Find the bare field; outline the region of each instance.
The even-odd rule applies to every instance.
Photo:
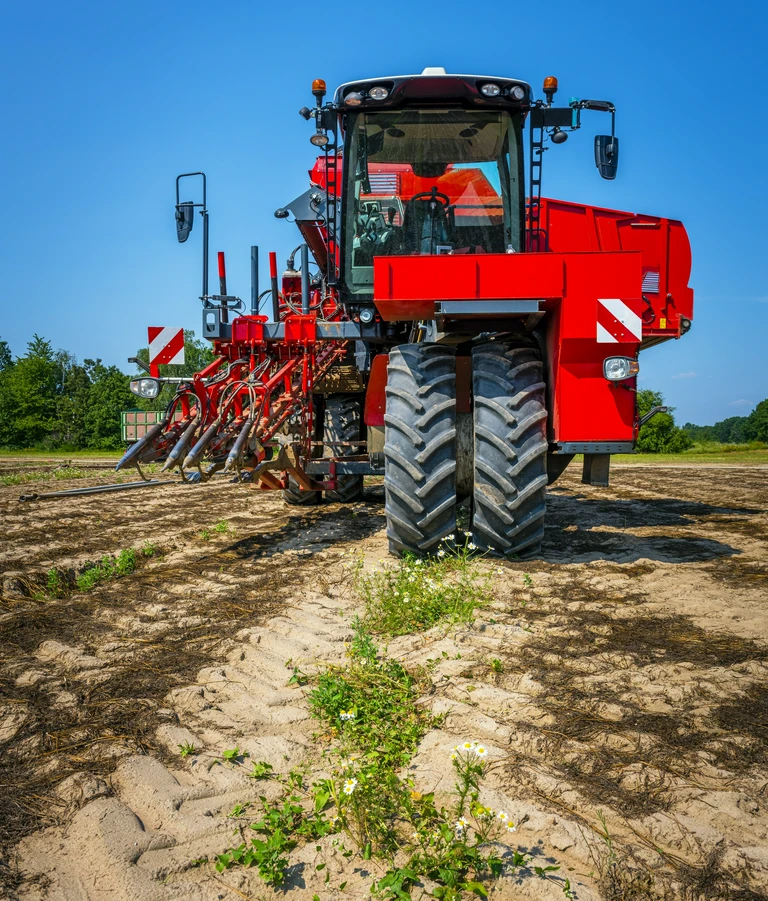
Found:
[[[361,553],[370,568],[386,557],[382,488],[370,486],[363,502],[296,510],[274,494],[223,481],[200,486],[173,486],[20,505],[27,484],[0,486],[2,602],[0,617],[0,837],[5,850],[0,877],[9,898],[38,901],[264,898],[364,898],[380,864],[322,849],[328,868],[318,873],[315,843],[297,850],[287,889],[266,889],[254,869],[217,872],[207,860],[239,840],[245,823],[227,814],[272,789],[249,778],[247,769],[221,760],[222,750],[237,746],[281,772],[304,762],[313,774],[324,771],[304,686],[287,684],[294,665],[309,674],[344,659],[352,618],[359,609],[345,555]],[[498,881],[491,898],[562,898],[566,875],[580,901],[668,898],[755,901],[768,897],[768,469],[760,466],[634,466],[615,467],[610,490],[581,486],[575,469],[551,488],[543,558],[494,564],[495,598],[472,625],[391,640],[388,652],[409,666],[430,662],[431,688],[422,701],[446,717],[423,741],[409,771],[422,791],[451,789],[449,752],[458,739],[482,739],[492,762],[484,803],[505,808],[520,826],[514,840],[543,865],[560,866],[545,880],[530,869]],[[127,548],[136,549],[137,570],[84,591],[70,590],[86,565]],[[115,481],[113,472],[78,459],[79,476],[30,486],[45,491]],[[0,474],[35,470],[35,461],[0,462]],[[62,597],[50,597],[51,569]],[[182,759],[179,745],[196,749]]]

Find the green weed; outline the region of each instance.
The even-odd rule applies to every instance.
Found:
[[[105,554],[101,560],[83,571],[76,579],[76,586],[78,590],[85,592],[89,591],[97,585],[106,581],[128,575],[134,572],[136,568],[136,553],[133,548],[123,549],[114,559]]]
[[[262,817],[249,827],[260,836],[216,856],[216,869],[221,872],[235,865],[248,867],[256,866],[262,879],[267,885],[279,886],[283,884],[289,864],[289,852],[298,845],[299,838],[315,841],[337,830],[337,826],[324,813],[331,794],[319,783],[311,788],[306,785],[303,775],[298,770],[292,770],[287,777],[281,777],[284,791],[281,798],[274,804],[261,797]],[[244,809],[244,805],[237,805],[235,809]]]
[[[436,557],[424,559],[409,555],[396,562],[370,574],[364,573],[361,560],[356,566],[356,586],[365,606],[363,621],[368,631],[393,637],[410,633],[424,631],[440,623],[449,624],[472,621],[477,610],[490,600],[492,579],[489,573],[473,564],[472,556],[475,546],[468,539],[462,548],[451,549],[446,541],[446,548],[439,551]]]
[[[50,596],[56,598],[62,597],[65,593],[66,587],[59,572],[56,568],[52,568],[47,572],[46,593]]]
[[[197,753],[195,746],[190,743],[186,742],[178,745],[181,757],[184,759],[188,756],[192,755]]]

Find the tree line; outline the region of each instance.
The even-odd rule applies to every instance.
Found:
[[[121,450],[124,446],[121,435],[121,412],[132,409],[163,410],[169,399],[167,388],[157,400],[144,400],[130,393],[127,375],[115,366],[105,366],[100,359],[86,359],[80,364],[69,351],[53,349],[51,342],[34,334],[23,355],[14,359],[8,343],[0,339],[0,448],[13,449],[76,450]],[[732,417],[712,426],[697,426],[687,422],[681,429],[676,425],[671,407],[667,413],[655,415],[640,431],[637,450],[648,453],[675,453],[684,451],[701,441],[716,441],[724,443],[768,442],[768,400],[763,400],[747,417]],[[210,343],[195,338],[194,331],[185,331],[185,361],[184,365],[160,366],[161,375],[171,377],[189,376],[205,367],[213,358]],[[638,391],[638,411],[641,416],[655,406],[664,405],[661,392],[643,389]],[[138,349],[136,356],[146,364],[149,358],[148,347]]]
[[[768,443],[768,399],[760,402],[748,416],[737,416],[729,417],[710,426],[701,426],[690,423],[686,423],[683,428],[696,442],[716,442],[728,444],[744,444],[752,442],[761,442]]]
[[[51,342],[35,334],[22,355],[14,358],[7,342],[0,339],[0,449],[74,450],[120,450],[125,447],[121,434],[121,412],[133,409],[162,409],[168,400],[146,401],[135,396],[129,391],[129,378],[116,366],[105,366],[100,359],[86,359],[81,363],[67,350],[54,350]],[[208,343],[194,339],[194,332],[185,332],[185,365],[160,367],[162,375],[182,377],[193,374],[213,358]],[[148,347],[137,351],[136,357],[148,363]]]

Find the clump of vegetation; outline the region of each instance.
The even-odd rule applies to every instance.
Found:
[[[59,469],[43,471],[36,471],[17,473],[11,473],[0,477],[0,485],[7,486],[36,482],[55,480],[71,480],[85,478],[88,473],[78,468],[68,466]]]
[[[254,777],[276,778],[283,783],[283,796],[273,804],[262,797],[262,817],[250,827],[260,836],[216,856],[219,871],[236,865],[256,866],[267,885],[283,885],[290,863],[290,852],[301,842],[338,834],[350,839],[362,861],[377,857],[385,863],[385,873],[371,884],[371,894],[386,901],[411,898],[412,889],[430,879],[435,886],[430,897],[459,901],[470,896],[487,897],[490,884],[503,873],[529,864],[529,856],[506,845],[517,828],[507,813],[485,806],[480,798],[490,752],[481,742],[469,741],[448,751],[457,777],[450,803],[439,806],[433,793],[419,793],[411,780],[400,778],[399,771],[410,761],[426,731],[440,722],[417,702],[427,684],[425,672],[412,672],[382,653],[365,627],[357,621],[346,665],[327,668],[308,697],[313,715],[324,724],[323,740],[331,739],[333,747],[325,752],[331,776],[308,786],[301,772],[293,770],[285,777],[274,777],[269,763],[254,765]],[[347,859],[355,856],[340,837],[333,841]],[[556,866],[533,868],[541,876],[549,879]],[[567,879],[562,886],[565,896],[572,897]],[[326,869],[323,861],[315,869]]]
[[[458,547],[453,544],[455,538],[452,534],[444,542],[436,557],[424,559],[408,554],[394,564],[368,574],[363,571],[362,560],[356,564],[355,583],[365,605],[364,626],[372,632],[393,637],[426,630],[440,623],[448,625],[460,622],[471,622],[477,610],[490,600],[492,579],[488,572],[472,565],[473,556],[477,549],[469,536]]]
[[[114,557],[105,554],[99,561],[91,562],[78,575],[73,576],[71,572],[64,572],[54,567],[49,570],[46,576],[45,589],[38,595],[39,599],[64,597],[72,590],[88,592],[101,583],[132,574],[136,569],[141,559],[153,557],[161,552],[159,547],[147,541],[140,551],[131,548],[123,549]]]
[[[136,553],[134,549],[130,548],[121,550],[116,558],[112,558],[107,555],[103,556],[100,562],[94,564],[83,571],[76,579],[76,585],[79,591],[89,591],[98,584],[116,578],[128,575],[136,570]]]
[[[284,884],[289,864],[289,854],[297,845],[300,839],[315,841],[339,829],[338,825],[327,817],[325,811],[331,794],[321,782],[309,787],[301,771],[294,769],[286,776],[280,778],[283,788],[283,795],[273,804],[264,797],[260,797],[262,817],[249,826],[258,836],[216,856],[216,869],[220,872],[234,866],[257,867],[260,876],[267,885],[278,886]],[[244,814],[245,805],[237,805],[230,816]],[[322,864],[317,869],[322,869],[326,865]]]

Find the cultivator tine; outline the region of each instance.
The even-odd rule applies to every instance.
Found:
[[[254,424],[253,419],[248,419],[243,426],[228,456],[225,464],[223,468],[223,472],[229,472],[231,467],[237,465],[242,454],[249,435]]]
[[[219,419],[217,419],[207,427],[200,438],[189,452],[184,460],[182,469],[191,469],[199,465],[206,449],[216,435],[221,424]]]
[[[129,447],[123,456],[115,467],[116,471],[130,467],[137,466],[144,451],[160,436],[167,424],[165,419],[150,428],[143,437]]]
[[[196,416],[183,432],[168,456],[161,472],[164,472],[174,468],[177,464],[182,455],[193,438],[198,426],[198,420]]]

